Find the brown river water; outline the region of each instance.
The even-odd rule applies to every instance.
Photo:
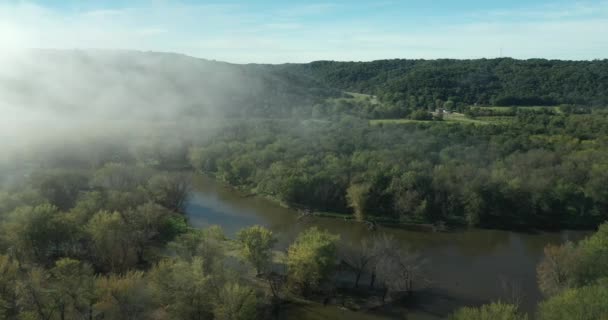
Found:
[[[207,177],[197,176],[195,180],[195,190],[189,203],[187,211],[191,224],[196,227],[215,225],[222,226],[228,236],[232,236],[241,228],[257,224],[265,226],[277,234],[280,240],[278,246],[286,246],[302,230],[308,227],[315,226],[340,235],[342,240],[355,242],[379,232],[389,234],[405,246],[416,251],[426,260],[424,273],[429,282],[414,293],[415,303],[409,306],[390,306],[374,313],[353,312],[342,310],[336,307],[316,305],[291,307],[285,311],[285,319],[319,319],[346,318],[350,320],[369,319],[442,319],[460,306],[473,306],[497,300],[509,301],[514,290],[521,299],[521,308],[532,315],[538,302],[543,298],[537,288],[535,271],[545,245],[562,243],[569,240],[578,241],[590,232],[576,231],[522,233],[508,231],[475,229],[463,231],[439,233],[403,230],[398,228],[382,227],[370,232],[363,224],[332,218],[311,217],[299,222],[297,212],[260,197],[245,197],[238,192]],[[511,290],[505,287],[516,288]]]

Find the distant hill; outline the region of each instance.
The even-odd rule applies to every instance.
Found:
[[[305,64],[286,64],[276,68],[300,75],[307,75],[334,88],[376,95],[383,101],[394,104],[403,109],[433,108],[448,101],[457,107],[475,104],[513,106],[572,104],[601,107],[608,106],[608,60],[590,61],[566,61],[537,59],[527,60],[516,60],[508,58],[500,59],[456,60],[384,60],[369,62],[343,62],[321,61]]]
[[[322,110],[316,114],[331,115],[347,113],[364,117],[396,118],[406,116],[414,110],[444,107],[462,111],[473,104],[508,106],[550,105],[569,104],[597,107],[608,106],[608,60],[594,61],[579,61],[492,59],[468,60],[384,60],[369,62],[343,62],[321,61],[304,64],[262,65],[253,64],[241,65],[200,59],[178,54],[126,51],[33,50],[20,57],[2,61],[0,72],[0,106],[2,110],[28,110],[34,113],[44,109],[66,114],[122,119],[126,117],[169,119],[173,117],[194,117],[209,116],[249,118],[282,118],[295,116],[308,118],[315,115],[315,108]],[[376,96],[377,98],[342,101],[327,99],[342,97],[344,91],[363,93]]]

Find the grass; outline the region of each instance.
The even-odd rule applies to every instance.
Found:
[[[369,121],[371,125],[386,124],[401,124],[420,123],[430,123],[433,121],[426,121],[407,119],[373,119]]]
[[[473,124],[484,125],[491,124],[491,121],[482,120],[478,119],[474,119],[466,117],[464,114],[456,113],[452,113],[450,114],[446,114],[443,116],[444,122],[454,122],[469,123]]]
[[[369,100],[372,104],[379,104],[379,102],[376,96],[361,93],[351,92],[343,92],[346,94],[351,96],[352,98],[353,99],[359,101]]]
[[[562,112],[559,106],[516,106],[514,107],[519,109],[526,110],[532,110],[536,111],[545,110],[547,109],[552,111],[553,113],[558,114],[562,114]],[[513,107],[507,106],[484,106],[482,107],[476,107],[476,108],[495,111],[498,112],[504,112],[509,111]]]
[[[370,120],[370,125],[389,124],[410,124],[414,123],[445,124],[468,124],[481,125],[500,124],[504,123],[506,119],[502,119],[502,117],[479,117],[475,119],[469,118],[463,114],[457,113],[450,114],[443,115],[443,121],[430,121],[424,120],[402,119],[376,119]],[[495,118],[501,118],[499,119],[493,119]]]

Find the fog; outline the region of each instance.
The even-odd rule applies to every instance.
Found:
[[[217,118],[237,114],[253,103],[252,98],[264,95],[264,79],[245,70],[241,66],[203,60],[175,54],[127,51],[57,50],[28,50],[3,54],[0,60],[0,144],[5,158],[11,154],[9,150],[30,148],[32,144],[63,144],[88,137],[126,138],[151,128],[168,127],[178,124],[181,129],[189,123],[201,126],[204,119]]]

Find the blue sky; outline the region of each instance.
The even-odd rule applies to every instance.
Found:
[[[358,0],[296,1],[222,1],[116,0],[110,1],[84,0],[0,0],[0,48],[75,48],[122,49],[178,52],[198,57],[241,63],[253,62],[262,63],[305,62],[315,60],[370,60],[388,58],[491,58],[501,55],[522,58],[595,59],[608,58],[608,0],[572,1],[520,0],[501,1],[395,0],[362,1]]]

